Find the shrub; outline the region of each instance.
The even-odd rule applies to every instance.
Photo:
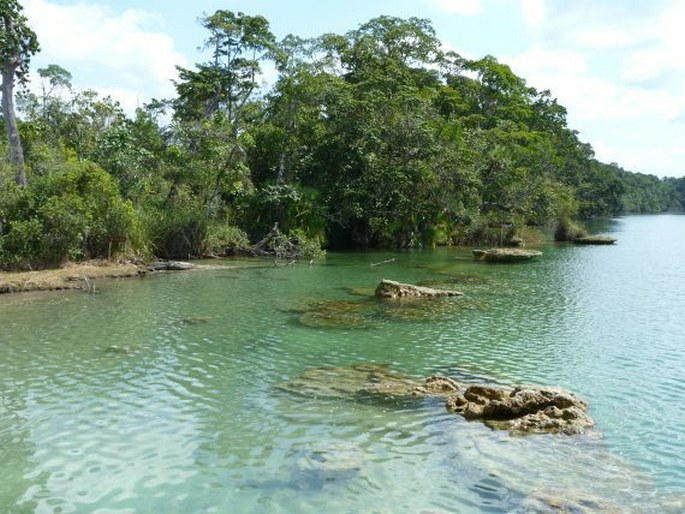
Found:
[[[217,224],[210,225],[204,243],[204,249],[203,254],[209,256],[230,256],[249,252],[251,248],[249,239],[246,233],[238,227],[227,224]]]
[[[168,259],[184,259],[201,257],[204,253],[205,243],[208,232],[208,223],[202,208],[190,204],[182,204],[178,206],[154,208],[146,210],[143,219],[144,226],[154,254],[160,257]]]
[[[559,220],[554,236],[556,241],[572,241],[578,238],[587,236],[588,234],[584,227],[568,218]]]
[[[326,224],[318,194],[315,190],[294,185],[266,185],[254,195],[245,198],[244,211],[244,227],[251,238],[256,241],[266,234],[276,222],[283,231],[288,232],[292,230],[303,229],[309,234],[315,234],[322,237],[325,232]]]
[[[108,258],[125,252],[130,241],[134,248],[142,243],[137,218],[130,203],[123,201],[112,177],[94,163],[70,161],[63,170],[37,179],[26,188],[15,193],[2,207],[4,222],[0,230],[0,265],[6,268],[30,268],[55,266],[67,260],[77,260],[91,258]]]

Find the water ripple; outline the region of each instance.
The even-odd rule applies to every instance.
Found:
[[[367,266],[383,255],[330,256],[328,265],[169,275],[102,286],[100,295],[62,294],[27,295],[13,300],[0,299],[0,476],[0,512],[133,512],[146,510],[161,512],[527,512],[551,501],[611,507],[628,512],[650,512],[683,503],[685,467],[682,463],[685,391],[682,313],[685,271],[671,255],[682,255],[682,243],[666,237],[645,245],[634,233],[645,221],[637,217],[618,224],[620,245],[608,248],[544,247],[544,260],[519,266],[489,266],[472,261],[467,249],[399,254],[396,266],[381,270]],[[526,382],[565,386],[585,396],[604,438],[512,437],[445,412],[439,402],[377,403],[297,397],[276,391],[275,385],[315,366],[340,366],[367,361],[390,364],[394,370],[420,377],[439,372],[469,381],[508,384]],[[366,329],[306,327],[294,321],[289,307],[321,299],[350,300],[349,289],[370,288],[382,277],[412,282],[440,280],[467,293],[464,300],[431,304],[427,321],[418,307],[371,306],[372,325]],[[660,218],[672,235],[685,219]]]

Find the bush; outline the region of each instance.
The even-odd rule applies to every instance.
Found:
[[[30,268],[51,267],[67,261],[94,258],[109,258],[126,252],[129,241],[135,247],[142,246],[138,221],[130,203],[123,201],[112,177],[93,163],[72,161],[66,164],[64,170],[37,179],[26,188],[15,193],[2,207],[4,222],[0,230],[0,265],[6,268]]]
[[[588,234],[585,228],[581,225],[567,218],[566,218],[559,221],[554,235],[555,241],[563,242],[564,241],[572,241],[578,238],[587,236]]]
[[[244,213],[242,217],[245,230],[253,240],[257,240],[267,234],[275,222],[285,232],[303,229],[309,234],[315,234],[323,239],[326,227],[326,223],[320,203],[319,195],[315,190],[294,185],[266,185],[258,191],[255,195],[245,198]]]
[[[208,223],[202,208],[190,204],[183,204],[175,206],[155,208],[146,210],[143,219],[146,233],[152,247],[152,252],[159,257],[169,259],[180,259],[197,258],[203,256],[208,232]]]
[[[289,232],[287,238],[287,239],[295,250],[293,257],[296,257],[304,259],[317,259],[325,256],[325,252],[322,248],[322,239],[318,236],[309,237],[303,230],[296,229]]]
[[[247,234],[238,227],[227,224],[214,224],[209,227],[204,243],[204,248],[203,255],[210,256],[231,256],[249,252],[251,248],[250,242]]]

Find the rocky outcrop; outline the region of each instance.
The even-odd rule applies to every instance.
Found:
[[[475,384],[449,398],[446,405],[448,410],[462,415],[469,420],[480,420],[493,429],[504,429],[522,433],[551,433],[578,434],[593,426],[593,422],[587,413],[587,404],[573,393],[557,388],[526,386],[518,386],[512,389]]]
[[[590,235],[588,236],[575,238],[573,241],[575,244],[584,245],[611,245],[615,243],[617,239],[604,235]]]
[[[360,363],[345,367],[325,367],[306,370],[301,375],[278,386],[283,391],[316,398],[334,398],[381,403],[400,401],[404,403],[429,397],[443,399],[448,411],[459,414],[468,420],[481,421],[492,429],[507,430],[517,434],[551,433],[558,434],[582,434],[595,424],[587,413],[587,404],[575,394],[559,388],[531,386],[508,387],[460,382],[449,377],[437,375],[429,376],[422,384],[410,376],[390,371],[387,365],[368,363]]]
[[[427,287],[419,286],[397,282],[391,280],[383,279],[377,287],[374,294],[378,298],[388,299],[407,298],[430,297],[446,297],[461,296],[463,293],[456,291],[437,289]]]
[[[490,248],[492,249],[484,250],[474,249],[473,252],[474,257],[479,260],[484,260],[487,262],[519,262],[529,260],[535,257],[542,255],[541,251],[518,248]]]

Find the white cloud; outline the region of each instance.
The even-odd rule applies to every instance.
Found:
[[[456,14],[466,16],[472,16],[480,13],[483,11],[482,0],[437,0],[437,5],[440,10],[449,14]]]
[[[536,27],[541,26],[547,21],[547,8],[545,0],[521,0],[521,5],[524,21],[529,26]]]
[[[70,5],[58,5],[45,0],[25,0],[25,13],[41,44],[41,53],[34,59],[39,66],[55,62],[73,73],[75,86],[83,82],[91,89],[102,90],[115,82],[118,88],[109,90],[113,97],[127,107],[134,104],[133,99],[138,98],[144,101],[152,97],[164,97],[173,94],[174,90],[170,80],[176,77],[175,65],[187,65],[187,59],[174,49],[174,41],[168,34],[149,28],[161,25],[159,18],[139,9],[129,9],[122,12],[114,12],[104,7],[86,2],[81,2]]]
[[[685,108],[685,61],[679,57],[685,45],[685,34],[681,22],[685,17],[685,1],[677,0],[641,4],[631,11],[620,2],[608,2],[598,7],[594,3],[579,0],[573,3],[548,2],[545,25],[534,27],[538,30],[529,33],[532,46],[514,55],[500,58],[531,85],[539,89],[549,89],[568,110],[569,127],[579,130],[581,140],[591,143],[599,159],[608,162],[614,161],[628,169],[661,175],[685,176],[685,167],[679,154],[685,135],[685,124],[681,122]],[[530,27],[535,11],[533,1],[521,0],[521,10]]]

